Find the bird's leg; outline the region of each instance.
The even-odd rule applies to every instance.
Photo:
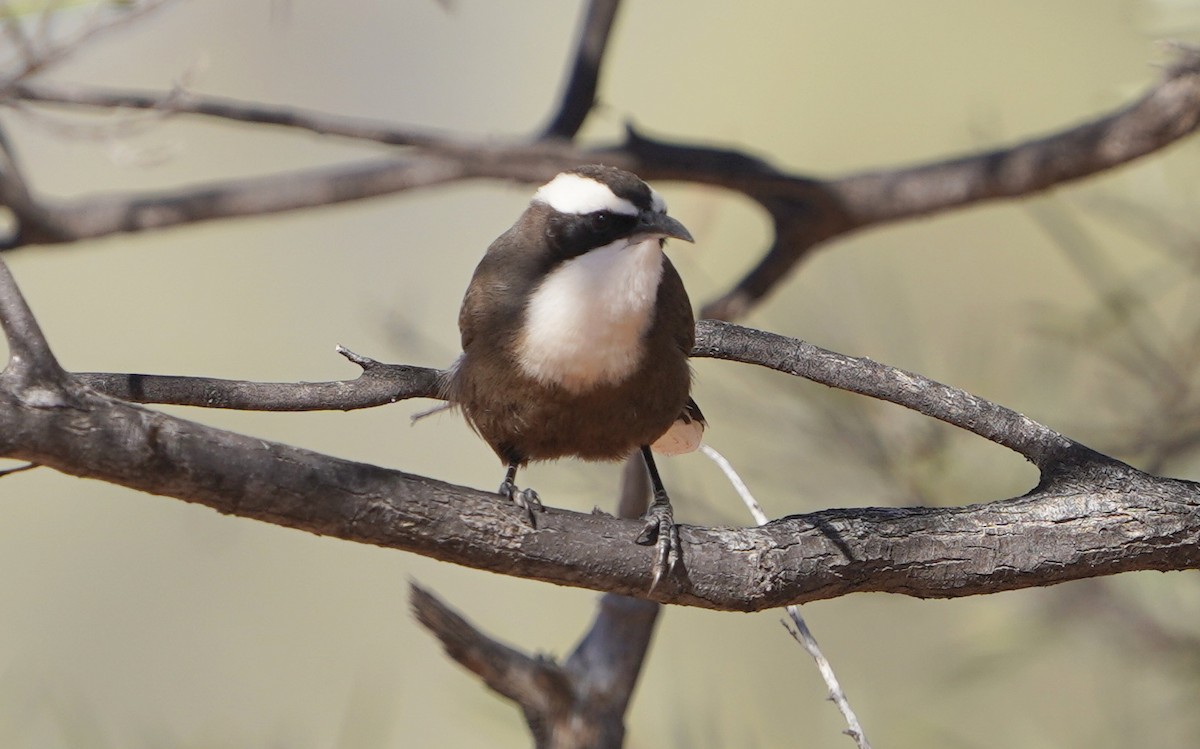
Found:
[[[515,460],[508,463],[505,477],[497,492],[527,512],[530,525],[536,528],[535,511],[543,511],[544,508],[536,491],[528,488],[523,490],[518,489],[515,483],[515,478],[519,465]]]
[[[669,499],[660,477],[649,446],[642,446],[641,450],[650,478],[653,494],[653,500],[643,517],[646,525],[636,540],[638,544],[647,545],[656,544],[656,554],[652,569],[653,576],[650,590],[653,591],[664,576],[671,573],[681,554],[681,547],[678,530],[673,520],[673,514]]]

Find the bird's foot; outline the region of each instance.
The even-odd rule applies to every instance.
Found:
[[[521,490],[511,480],[505,480],[499,487],[498,493],[526,511],[530,526],[536,529],[536,519],[535,512],[544,512],[544,507],[536,491],[528,488]]]
[[[644,515],[645,526],[635,541],[641,545],[655,545],[655,555],[652,567],[652,579],[650,591],[654,591],[663,578],[671,574],[681,555],[681,547],[678,526],[674,523],[672,509],[668,501],[664,499],[655,499]]]

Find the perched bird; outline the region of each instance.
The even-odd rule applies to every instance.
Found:
[[[694,241],[685,226],[667,214],[663,198],[634,174],[613,167],[590,165],[560,174],[539,189],[515,224],[492,243],[476,269],[465,294],[459,320],[463,353],[443,375],[443,393],[508,467],[499,491],[530,512],[541,506],[536,492],[516,488],[516,471],[527,462],[572,457],[595,461],[621,461],[640,449],[649,473],[654,494],[638,544],[657,544],[653,588],[679,557],[679,541],[668,499],[650,449],[670,455],[697,449],[706,422],[690,395],[691,372],[687,357],[694,344],[694,317],[683,282],[662,250],[667,238]]]

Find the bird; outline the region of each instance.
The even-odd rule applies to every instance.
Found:
[[[671,506],[652,453],[674,455],[698,449],[707,422],[691,395],[692,373],[688,358],[694,343],[694,315],[683,281],[663,250],[668,239],[695,242],[683,224],[668,214],[663,197],[633,173],[612,166],[586,165],[560,173],[538,189],[517,221],[490,245],[471,277],[459,314],[462,353],[442,375],[442,394],[507,467],[499,493],[526,510],[531,524],[542,505],[537,492],[516,486],[517,470],[530,462],[572,457],[588,461],[620,461],[640,451],[654,493],[636,543],[656,546],[651,591],[673,569],[682,552]]]

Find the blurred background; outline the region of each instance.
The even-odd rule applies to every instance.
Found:
[[[417,580],[491,634],[526,651],[566,655],[589,624],[596,594],[469,570],[398,552],[325,539],[41,469],[0,479],[0,746],[19,748],[528,746],[521,715],[445,657],[408,613],[407,584]],[[1194,138],[1110,175],[1039,197],[866,232],[825,247],[744,322],[916,371],[997,401],[1142,468],[1199,479],[1197,399],[1200,144]],[[1155,80],[1168,57],[1156,40],[1200,38],[1200,4],[1191,0],[1061,0],[1055,3],[841,2],[630,2],[620,12],[587,141],[613,140],[629,120],[653,136],[740,146],[786,169],[817,176],[891,167],[991,147],[1066,127],[1129,102]],[[286,381],[354,378],[358,371],[333,352],[336,343],[381,360],[443,367],[456,356],[459,299],[484,248],[524,209],[532,186],[479,182],[301,213],[218,223],[10,254],[11,265],[63,365],[77,371],[147,372]],[[1191,573],[1141,574],[947,602],[861,594],[803,607],[875,747],[1194,747],[1200,731],[1200,585]],[[564,79],[582,6],[576,2],[210,0],[175,4],[88,44],[48,73],[47,80],[163,90],[181,82],[195,91],[480,136],[525,136],[546,123]],[[710,420],[709,442],[731,459],[773,517],[837,506],[982,503],[1027,492],[1037,473],[1014,453],[899,409],[740,365],[698,360],[696,394]],[[782,611],[744,615],[666,608],[628,719],[630,747],[850,747],[813,665],[780,625]],[[176,186],[372,158],[387,149],[287,132],[192,119],[4,110],[0,115],[37,192],[56,198]],[[409,426],[426,401],[350,413],[260,414],[170,409],[189,419],[483,489],[498,485],[503,467],[453,413]],[[763,252],[770,230],[755,205],[715,189],[657,184],[698,242],[671,252],[698,306],[727,289]],[[662,465],[682,523],[750,524],[724,478],[698,453]],[[572,462],[532,467],[525,476],[550,505],[611,508],[620,469]],[[64,33],[86,20],[89,5],[55,14]]]

